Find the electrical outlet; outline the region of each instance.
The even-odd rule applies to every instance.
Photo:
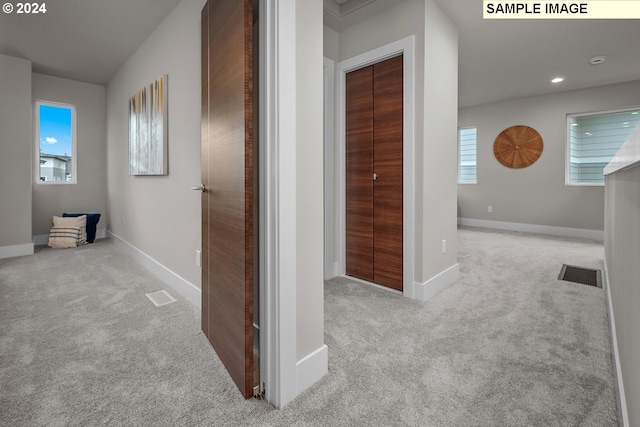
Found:
[[[196,250],[195,252],[196,256],[195,261],[196,259],[196,265],[197,267],[201,267],[201,252],[200,250]]]
[[[122,218],[121,223],[122,221],[122,227],[124,230],[125,226],[125,218]]]
[[[492,206],[488,206],[488,212],[491,213],[493,212],[493,210]]]
[[[442,240],[441,248],[442,252],[442,254],[445,254],[447,249],[446,246],[446,239],[444,240]]]

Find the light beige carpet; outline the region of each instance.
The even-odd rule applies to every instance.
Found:
[[[72,250],[43,249],[33,256],[0,260],[0,425],[165,425],[314,425],[517,426],[618,426],[604,290],[556,280],[562,263],[601,269],[602,245],[596,242],[462,228],[459,232],[460,279],[424,304],[344,279],[328,280],[325,290],[325,341],[329,348],[329,374],[285,408],[277,411],[265,402],[243,400],[199,329],[199,311],[107,241]],[[179,302],[156,308],[144,294],[166,288]]]

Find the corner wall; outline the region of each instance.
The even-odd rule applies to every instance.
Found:
[[[190,190],[201,182],[200,150],[201,97],[200,60],[200,12],[205,0],[183,0],[168,16],[116,74],[107,86],[107,194],[108,230],[151,258],[187,284],[200,288],[201,273],[195,262],[195,251],[201,248],[200,193]],[[169,124],[168,147],[168,175],[144,177],[128,175],[128,101],[133,94],[162,74],[168,74],[168,110]]]
[[[296,4],[296,173],[296,214],[297,288],[296,292],[297,328],[296,352],[298,361],[324,347],[324,217],[323,198],[324,192],[322,159],[324,154],[323,145],[323,33],[322,6],[321,2],[309,2],[298,0]]]
[[[640,303],[640,285],[638,281],[640,274],[640,265],[637,261],[640,257],[640,204],[640,125],[633,132],[614,158],[605,169],[605,271],[607,275],[607,298],[617,379],[619,412],[621,425],[634,426],[640,424],[640,407],[635,403],[640,401],[640,331],[637,326],[639,321],[638,310]]]
[[[424,284],[427,292],[433,292],[458,278],[456,201],[457,185],[457,139],[458,81],[458,30],[432,0],[425,0],[424,95],[424,138],[423,151],[415,154],[418,159],[420,155],[423,160],[421,181],[416,187],[416,191],[422,191],[422,209],[418,217],[422,225],[422,261],[417,264],[422,266],[419,282]],[[446,253],[442,253],[442,240],[446,240]]]
[[[53,215],[61,216],[65,212],[101,213],[98,229],[104,229],[108,219],[106,209],[106,189],[107,185],[106,166],[106,102],[105,87],[98,85],[34,73],[32,77],[32,93],[33,101],[40,100],[72,104],[76,106],[76,117],[77,171],[76,184],[42,185],[34,181],[33,186],[33,236],[48,235]]]
[[[605,235],[605,254],[610,296],[610,313],[615,323],[615,337],[617,344],[618,362],[618,372],[623,380],[622,389],[626,402],[626,408],[628,415],[628,426],[640,425],[640,407],[637,403],[640,399],[640,335],[638,309],[640,302],[640,285],[637,279],[640,275],[640,265],[638,261],[640,254],[640,224],[638,220],[640,216],[640,167],[636,167],[606,176],[606,212]]]
[[[0,258],[32,254],[34,249],[32,241],[32,156],[34,144],[31,98],[31,61],[0,54],[0,201],[0,251]]]
[[[600,186],[565,186],[566,114],[613,109],[640,104],[640,81],[633,82],[492,103],[460,109],[458,127],[477,126],[477,162],[478,184],[458,184],[458,216],[465,219],[485,220],[581,229],[602,232],[604,225],[604,188]],[[493,156],[493,142],[501,131],[513,125],[527,125],[537,130],[543,138],[544,150],[537,162],[527,168],[518,170],[509,169],[500,164]],[[488,213],[487,206],[492,206],[494,213]]]

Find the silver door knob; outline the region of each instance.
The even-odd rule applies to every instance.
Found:
[[[205,192],[206,188],[204,184],[201,184],[201,185],[193,187],[190,188],[195,191]]]

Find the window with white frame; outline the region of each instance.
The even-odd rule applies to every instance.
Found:
[[[632,132],[640,123],[640,107],[630,109],[582,114],[572,114],[567,116],[567,152],[566,185],[604,185],[603,169],[611,160]]]
[[[458,183],[477,183],[477,173],[476,136],[477,132],[476,127],[466,127],[462,128],[459,128],[458,137]]]
[[[45,101],[36,101],[35,109],[36,161],[36,182],[48,184],[71,184],[76,183],[76,122],[76,111],[74,105]]]

